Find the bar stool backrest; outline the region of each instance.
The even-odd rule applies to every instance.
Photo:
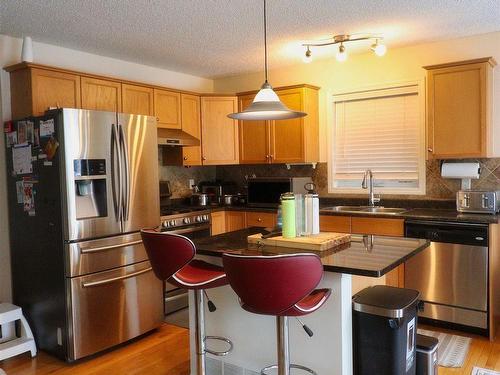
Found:
[[[223,254],[223,263],[227,278],[232,288],[239,297],[243,308],[253,313],[269,315],[277,315],[290,308],[312,292],[321,280],[323,273],[323,267],[320,259],[316,254],[301,254],[270,256],[246,256],[230,254]]]
[[[196,253],[196,249],[192,241],[186,237],[180,235],[154,231],[155,230],[141,230],[142,239],[152,267],[155,274],[160,280],[167,280],[191,261],[194,257]]]

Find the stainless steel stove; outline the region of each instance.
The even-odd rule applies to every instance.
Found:
[[[211,225],[210,211],[205,208],[197,207],[162,207],[161,212],[161,231],[176,234],[180,234],[192,239],[210,236],[210,223]],[[167,282],[165,284],[165,314],[167,315],[188,307],[188,296],[187,291]]]

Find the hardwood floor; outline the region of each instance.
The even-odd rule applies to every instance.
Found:
[[[143,375],[188,375],[190,366],[189,359],[189,339],[188,330],[165,324],[156,332],[122,347],[94,358],[71,365],[65,363],[43,352],[39,352],[36,358],[31,359],[29,355],[25,354],[0,362],[0,367],[9,375],[105,375]]]
[[[33,360],[26,354],[0,362],[0,367],[9,375],[108,375],[112,374],[123,375],[189,375],[189,335],[186,329],[165,324],[156,332],[111,352],[99,356],[70,366],[42,352]],[[463,368],[458,369],[440,368],[439,375],[470,375],[474,366],[500,371],[500,338],[493,342],[478,336],[473,336],[470,352]]]

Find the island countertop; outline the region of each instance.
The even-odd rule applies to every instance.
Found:
[[[429,246],[430,242],[426,240],[395,237],[364,235],[352,235],[351,242],[325,251],[312,251],[320,256],[325,271],[354,275],[373,277],[381,277]],[[263,229],[254,227],[209,237],[194,239],[198,254],[221,257],[223,253],[234,253],[248,255],[271,255],[301,253],[308,252],[307,250],[281,247],[276,247],[248,244],[247,237],[252,234],[261,233]]]

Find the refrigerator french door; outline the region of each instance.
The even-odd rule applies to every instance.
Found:
[[[38,347],[70,362],[98,352],[138,336],[160,325],[163,319],[163,286],[153,273],[140,236],[140,229],[159,226],[158,157],[155,121],[152,117],[73,109],[60,109],[48,112],[44,116],[29,118],[34,124],[34,131],[40,134],[40,145],[31,144],[33,173],[26,175],[8,174],[9,217],[13,290],[13,302],[22,307],[34,332]],[[34,211],[28,213],[19,202],[17,186],[27,179],[33,183]],[[48,142],[59,145],[50,162],[42,155]],[[13,149],[6,148],[8,168],[13,170]],[[14,121],[14,128],[20,130],[24,121]]]

